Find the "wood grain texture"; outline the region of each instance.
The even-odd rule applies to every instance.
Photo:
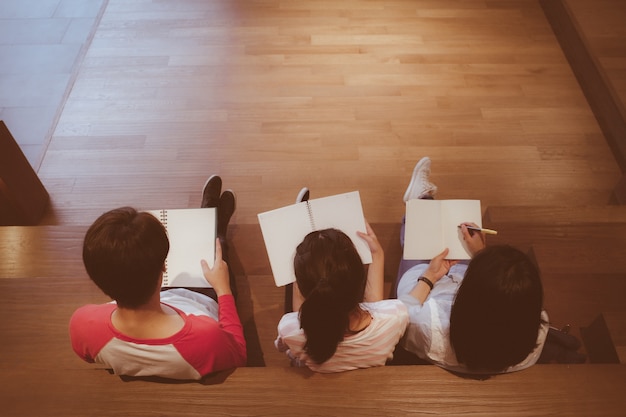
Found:
[[[83,278],[87,276],[82,263],[82,248],[83,240],[87,227],[77,226],[35,226],[29,227],[9,226],[0,228],[0,279],[7,278],[20,278],[43,277],[51,279],[67,277],[79,277]]]
[[[31,278],[0,280],[0,291],[11,295],[0,307],[4,319],[0,324],[1,334],[10,336],[10,343],[0,343],[3,376],[0,393],[6,415],[17,416],[43,415],[81,416],[85,414],[139,416],[161,414],[205,415],[208,410],[215,415],[378,415],[383,409],[386,415],[440,414],[466,415],[468,408],[482,415],[501,415],[504,409],[511,415],[617,416],[623,412],[626,400],[622,394],[626,368],[621,365],[541,365],[516,373],[494,377],[485,381],[465,379],[433,366],[382,367],[330,375],[316,374],[307,370],[295,369],[266,355],[270,366],[241,368],[208,376],[199,383],[182,383],[152,379],[127,379],[110,375],[101,366],[87,364],[72,354],[67,331],[67,321],[74,309],[86,302],[103,303],[103,297],[88,280]],[[256,314],[257,319],[268,319],[276,313],[266,314],[261,311]],[[272,277],[250,277],[251,282],[259,278],[269,281]],[[265,300],[276,310],[276,300]],[[260,281],[255,281],[249,288],[255,288]],[[419,386],[420,396],[414,393]]]
[[[484,205],[581,205],[607,202],[621,172],[537,2],[380,1],[316,2],[312,0],[210,3],[185,0],[172,3],[110,0],[81,67],[39,172],[52,197],[52,209],[44,221],[49,224],[88,224],[104,210],[125,204],[142,208],[198,206],[204,179],[217,172],[238,195],[238,209],[232,221],[237,224],[257,224],[256,214],[292,202],[301,186],[309,186],[314,197],[360,189],[369,222],[397,222],[404,209],[401,198],[415,163],[425,154],[433,158],[433,180],[440,188],[440,198],[480,198]]]
[[[596,58],[609,82],[612,90],[618,99],[623,115],[626,102],[626,46],[624,42],[626,31],[624,24],[626,20],[626,8],[620,0],[602,0],[591,2],[583,0],[567,0],[566,2],[576,19],[580,28],[584,34],[592,53]]]
[[[79,370],[75,368],[65,370],[65,378],[54,378],[54,383],[43,376],[39,382],[26,386],[18,383],[4,389],[2,394],[14,400],[4,405],[5,412],[13,416],[41,415],[78,416],[93,414],[112,416],[190,415],[207,415],[227,416],[240,415],[277,416],[344,416],[348,415],[379,416],[381,412],[389,416],[428,415],[465,416],[471,411],[486,416],[500,416],[504,408],[510,416],[544,415],[559,416],[620,416],[626,403],[619,387],[626,375],[626,367],[618,365],[576,366],[546,365],[518,373],[500,376],[486,381],[465,380],[432,366],[383,367],[332,375],[317,374],[288,368],[242,368],[206,379],[203,383],[185,384],[159,384],[142,381],[122,381],[101,371]],[[23,370],[16,369],[6,374],[14,380],[22,381]],[[421,395],[414,393],[418,386]]]
[[[501,232],[492,243],[507,242],[532,253],[543,272],[546,307],[555,325],[572,324],[574,334],[604,310],[624,313],[624,211],[606,206],[622,173],[537,1],[447,0],[348,0],[177,1],[109,0],[38,172],[52,199],[42,227],[0,229],[0,290],[11,296],[0,307],[0,332],[11,342],[0,344],[2,379],[0,395],[6,415],[251,415],[470,415],[623,415],[624,366],[542,366],[485,381],[465,380],[433,366],[380,368],[334,375],[321,375],[292,369],[272,345],[282,310],[283,290],[274,286],[256,214],[291,203],[302,186],[310,187],[312,198],[359,189],[367,216],[387,252],[386,285],[391,286],[399,258],[399,222],[405,209],[401,198],[416,162],[425,154],[433,159],[432,181],[439,186],[438,198],[481,198],[486,222]],[[123,381],[75,358],[69,345],[66,321],[79,304],[108,301],[87,278],[79,256],[84,231],[101,212],[127,204],[141,209],[199,207],[204,180],[216,172],[237,195],[237,210],[230,224],[231,265],[237,276],[238,306],[255,366],[209,377],[200,384],[157,384],[147,381]]]
[[[553,29],[590,105],[622,171],[626,171],[626,143],[623,139],[626,135],[626,108],[623,103],[626,93],[622,72],[626,66],[614,67],[607,65],[607,52],[610,60],[616,57],[623,61],[626,56],[626,48],[620,38],[623,34],[617,22],[622,22],[626,16],[626,9],[621,2],[611,0],[595,3],[580,1],[541,0],[540,2]]]

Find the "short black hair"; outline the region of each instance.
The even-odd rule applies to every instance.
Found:
[[[94,283],[106,294],[117,302],[120,307],[135,308],[147,302],[158,284],[164,267],[169,248],[169,242],[165,228],[157,218],[146,212],[139,212],[131,207],[121,207],[102,214],[90,227],[86,233],[83,246],[83,261],[88,274]]]
[[[542,320],[543,289],[538,269],[526,254],[508,245],[489,246],[477,253],[470,262],[453,304],[450,321],[450,339],[458,361],[466,365],[469,369],[497,373],[521,362],[534,350]]]

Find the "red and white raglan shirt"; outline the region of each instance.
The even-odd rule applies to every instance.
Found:
[[[117,306],[114,302],[100,305],[87,305],[80,308],[74,313],[70,321],[70,336],[73,349],[85,361],[104,365],[118,375],[137,376],[156,376],[175,379],[189,379],[196,380],[209,373],[246,365],[246,344],[241,323],[236,308],[234,297],[230,295],[221,295],[216,302],[208,296],[184,289],[173,289],[161,293],[161,302],[175,310],[185,322],[183,328],[172,336],[161,339],[138,339],[126,336],[117,330],[112,324],[111,317]]]

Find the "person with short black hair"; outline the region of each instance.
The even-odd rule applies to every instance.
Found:
[[[371,227],[367,223],[366,230],[358,235],[368,243],[372,253],[373,263],[366,269],[353,243],[345,233],[336,229],[326,229],[312,232],[298,245],[294,259],[296,282],[287,288],[286,311],[278,326],[278,337],[275,342],[277,349],[287,354],[293,366],[307,367],[314,371],[326,373],[337,372],[383,365],[392,358],[394,349],[408,324],[407,308],[399,300],[383,300],[384,262],[384,252]],[[298,201],[308,197],[308,192],[301,192]]]
[[[85,236],[83,248],[83,260],[89,277],[114,302],[98,305],[87,305],[80,308],[72,315],[70,322],[70,336],[73,349],[85,361],[104,365],[118,375],[142,377],[151,376],[183,380],[198,380],[208,373],[246,365],[246,345],[233,294],[233,278],[226,261],[226,228],[235,208],[235,195],[230,189],[221,193],[221,178],[214,175],[207,181],[203,190],[202,207],[217,207],[217,234],[214,267],[210,268],[205,260],[200,260],[205,278],[212,287],[208,292],[179,288],[162,291],[161,287],[169,243],[166,230],[157,218],[146,212],[140,212],[131,207],[118,208],[102,214],[90,227]]]
[[[462,244],[471,256],[470,262],[446,259],[447,249],[431,260],[417,261],[401,260],[395,289],[397,297],[405,303],[409,309],[410,323],[400,346],[420,359],[463,374],[493,374],[516,371],[530,367],[539,361],[549,328],[548,317],[543,308],[543,292],[539,271],[526,254],[510,246],[504,245],[487,246],[483,233],[470,231],[467,226],[477,226],[471,222],[461,225]],[[411,181],[404,196],[404,201],[414,198],[433,199],[438,188],[429,181],[431,160],[425,157],[416,164]],[[401,231],[401,244],[404,240],[404,220]]]

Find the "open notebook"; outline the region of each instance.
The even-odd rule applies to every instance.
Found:
[[[276,285],[282,286],[295,281],[295,274],[293,266],[293,261],[296,249],[306,235],[313,231],[334,228],[342,231],[351,238],[363,262],[367,264],[372,262],[371,252],[366,242],[357,235],[357,231],[365,232],[366,228],[359,191],[315,199],[295,204],[258,214],[259,221],[269,258]]]
[[[482,217],[480,200],[439,200],[413,199],[406,202],[406,218],[404,252],[404,259],[421,260],[429,260],[439,254],[447,247],[449,251],[447,258],[462,260],[471,259],[469,255],[462,245],[461,232],[458,226],[462,223],[472,222],[482,227]]]
[[[178,209],[148,210],[147,212],[159,219],[166,229],[170,243],[170,249],[166,261],[166,270],[163,277],[163,287],[210,287],[203,274],[200,262],[204,258],[212,268],[215,258],[216,220],[216,208],[191,208],[189,209]]]

